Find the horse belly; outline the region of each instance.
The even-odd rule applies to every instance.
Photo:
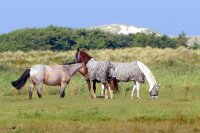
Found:
[[[133,79],[129,76],[125,75],[119,75],[119,77],[118,75],[116,79],[120,81],[128,82],[129,81]]]
[[[127,81],[131,80],[132,76],[131,76],[130,72],[123,69],[119,69],[114,72],[113,77],[115,77],[117,80],[122,81]]]
[[[52,86],[60,86],[61,83],[60,80],[48,80],[46,81],[45,79],[44,84]]]
[[[59,73],[53,72],[55,73],[46,73],[45,76],[44,80],[44,84],[53,86],[57,86],[61,84],[62,76],[60,76],[60,73]]]

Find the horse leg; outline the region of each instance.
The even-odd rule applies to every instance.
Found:
[[[105,99],[108,99],[108,83],[106,82],[107,83],[103,83],[105,91]]]
[[[119,93],[120,92],[118,86],[118,82],[116,78],[113,78],[110,83],[111,87],[112,86],[114,92],[115,90],[115,93]]]
[[[140,85],[137,81],[136,83],[137,89],[137,98],[140,99],[139,93],[139,89]]]
[[[87,82],[89,93],[89,98],[91,98],[92,97],[91,92],[91,84],[90,80],[86,80]]]
[[[32,99],[33,91],[33,90],[35,86],[34,82],[30,79],[30,83],[29,96],[30,101]]]
[[[63,98],[65,97],[65,89],[67,85],[69,82],[65,83],[67,82],[61,82],[60,91],[60,97]]]
[[[131,95],[131,99],[133,99],[134,92],[136,88],[136,82],[134,80],[134,83]]]
[[[104,96],[104,85],[102,83],[101,90],[101,96]]]
[[[43,83],[39,83],[38,85],[37,83],[37,94],[39,98],[42,98],[42,91]]]
[[[104,86],[102,83],[101,90],[101,96],[104,96],[105,95],[105,91]],[[111,92],[110,86],[109,85],[108,88],[110,94]]]
[[[94,94],[94,98],[96,98],[96,81],[93,81],[93,88]]]
[[[108,88],[110,92],[110,98],[113,99],[113,90],[114,88],[111,89],[108,85]]]
[[[110,92],[110,98],[113,99],[113,95],[114,97],[113,92],[113,91],[116,86],[115,85],[114,80],[111,80],[110,85],[109,84],[108,88]]]

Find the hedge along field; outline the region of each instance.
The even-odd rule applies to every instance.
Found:
[[[133,82],[125,83],[120,83],[120,94],[115,95],[115,100],[104,100],[103,98],[89,99],[87,85],[83,77],[78,73],[73,77],[67,89],[67,96],[63,99],[59,99],[59,87],[44,86],[42,99],[37,98],[36,91],[31,102],[28,98],[29,83],[27,82],[25,86],[22,90],[18,91],[11,87],[10,81],[18,78],[25,69],[35,64],[43,64],[54,65],[72,61],[74,58],[75,51],[60,52],[44,51],[33,51],[26,53],[20,51],[16,52],[6,52],[0,53],[0,103],[1,107],[0,114],[0,131],[7,132],[13,131],[20,132],[93,132],[153,132],[199,132],[200,130],[200,82],[200,50],[189,50],[185,48],[171,49],[153,49],[148,47],[146,48],[131,48],[112,50],[108,49],[102,50],[92,50],[88,51],[96,60],[106,60],[120,62],[126,62],[135,60],[139,60],[145,63],[151,70],[157,81],[161,85],[159,93],[159,99],[156,101],[151,101],[149,95],[147,82],[141,84],[140,95],[142,100],[130,99],[131,90]],[[96,89],[99,96],[100,89]],[[100,84],[98,84],[97,88],[100,88]]]

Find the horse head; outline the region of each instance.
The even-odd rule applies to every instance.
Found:
[[[151,91],[150,90],[150,95],[153,100],[158,98],[158,93],[160,84],[159,86],[159,84],[155,84]]]
[[[77,51],[75,55],[75,61],[73,62],[83,62],[84,64],[88,64],[87,63],[92,57],[87,53],[85,49],[82,49],[82,50],[79,48],[77,48]]]

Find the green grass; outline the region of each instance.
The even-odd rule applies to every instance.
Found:
[[[133,53],[137,53],[138,60],[143,60],[151,70],[157,81],[157,82],[161,84],[158,100],[154,101],[151,100],[148,91],[148,83],[141,84],[140,94],[141,100],[136,99],[136,94],[132,101],[130,96],[133,83],[131,82],[120,83],[119,85],[121,93],[115,95],[113,100],[101,98],[92,99],[88,98],[88,90],[87,85],[83,77],[78,73],[73,77],[66,91],[67,93],[65,98],[61,99],[59,96],[59,87],[44,86],[43,91],[43,98],[39,99],[36,94],[36,90],[34,91],[33,100],[28,100],[29,80],[22,90],[18,91],[11,86],[10,81],[17,79],[25,69],[33,65],[41,62],[45,64],[55,64],[64,62],[63,57],[67,56],[67,60],[72,60],[75,51],[69,51],[70,55],[63,53],[47,51],[47,53],[43,52],[38,52],[23,53],[19,52],[11,53],[1,53],[0,64],[0,132],[132,132],[169,133],[178,132],[182,133],[195,132],[200,132],[200,66],[198,61],[200,56],[199,51],[187,51],[184,49],[166,49],[162,50],[149,48],[143,49],[147,54],[141,53],[141,48],[135,48],[133,49],[126,49],[110,51],[110,50],[91,52],[97,58],[102,58],[99,53],[105,53],[109,56],[106,60],[116,60],[118,59],[123,62],[130,60],[137,56]],[[100,95],[100,83],[97,86],[97,95]],[[123,51],[129,51],[125,60]],[[119,57],[114,58],[116,53],[119,53]],[[187,53],[187,56],[181,57],[183,53]],[[63,58],[58,60],[57,60],[59,56]],[[155,58],[155,60],[148,60]]]
[[[15,95],[13,96],[4,96],[0,97],[1,106],[0,117],[0,130],[4,131],[29,132],[65,132],[69,131],[92,132],[92,130],[99,132],[104,131],[103,127],[107,128],[106,132],[112,132],[117,131],[115,125],[122,125],[125,127],[117,127],[119,132],[120,131],[130,132],[130,127],[132,131],[146,131],[144,132],[152,131],[151,128],[152,128],[156,131],[163,129],[159,127],[152,127],[147,124],[161,124],[166,133],[168,131],[172,128],[176,131],[178,131],[181,129],[176,129],[173,124],[181,126],[182,125],[191,126],[191,129],[185,129],[185,131],[191,131],[195,130],[200,131],[200,126],[197,124],[200,124],[200,109],[199,105],[200,99],[196,99],[185,101],[176,101],[172,99],[164,99],[161,97],[156,101],[151,101],[148,97],[144,97],[140,100],[135,99],[130,101],[130,96],[118,96],[113,100],[106,100],[102,98],[90,99],[85,96],[68,96],[62,99],[57,95],[45,95],[41,100],[34,94],[33,100],[29,100],[26,95]],[[137,128],[142,125],[145,126],[141,129]]]

